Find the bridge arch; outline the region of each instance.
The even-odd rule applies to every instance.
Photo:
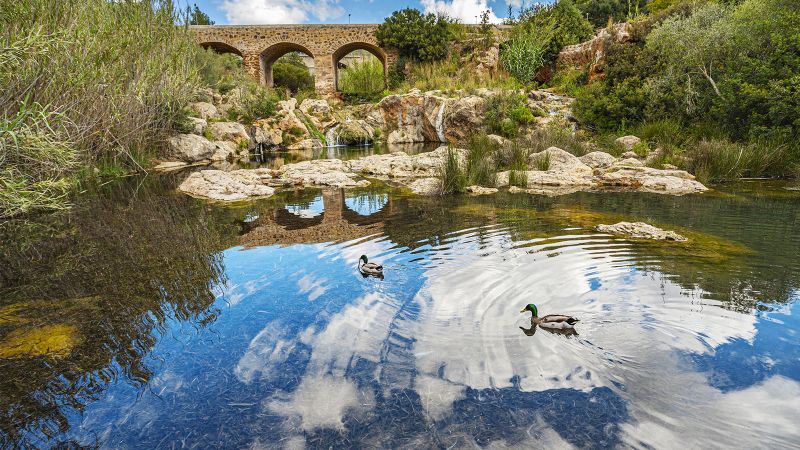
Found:
[[[263,79],[259,81],[270,87],[274,86],[273,77],[273,65],[279,58],[291,52],[299,52],[309,56],[313,59],[315,56],[306,46],[292,42],[279,42],[268,47],[261,52],[259,57],[260,61],[261,72]]]
[[[388,58],[386,52],[378,46],[367,42],[357,41],[347,43],[341,46],[333,52],[332,57],[334,80],[334,90],[339,92],[339,77],[340,61],[346,56],[352,52],[358,50],[365,50],[374,56],[380,61],[383,68],[383,79],[384,89],[387,85],[388,77]]]
[[[203,48],[210,49],[218,53],[231,53],[243,58],[243,55],[241,51],[235,47],[229,44],[223,42],[213,41],[208,42],[201,42],[200,44]]]

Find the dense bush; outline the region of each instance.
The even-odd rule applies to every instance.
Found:
[[[603,82],[594,84],[579,95],[575,107],[576,116],[586,125],[599,129],[617,129],[646,121],[673,119],[685,125],[701,122],[713,124],[733,138],[741,140],[766,138],[784,140],[798,135],[800,128],[797,111],[800,106],[800,17],[796,3],[790,0],[746,0],[739,3],[726,4],[711,2],[701,5],[693,11],[675,8],[678,12],[655,26],[643,42],[612,46],[608,51],[604,65],[606,77]]]
[[[513,92],[497,95],[490,98],[487,103],[485,115],[485,125],[486,129],[489,133],[496,134],[509,138],[519,136],[520,128],[530,124],[534,121],[535,117],[533,113],[527,105],[525,96]]]
[[[0,0],[0,140],[0,175],[3,193],[2,216],[50,206],[62,193],[53,191],[51,183],[41,183],[73,173],[77,165],[61,164],[57,161],[76,161],[85,166],[102,162],[139,169],[146,154],[163,141],[175,118],[195,93],[196,75],[191,64],[196,47],[186,29],[175,25],[183,22],[168,1],[127,2],[109,2],[105,0]],[[24,206],[9,198],[11,188],[25,196]],[[46,147],[57,148],[57,156],[41,151]],[[19,162],[26,151],[25,164]]]
[[[384,76],[384,68],[382,63],[378,59],[373,57],[364,61],[358,61],[353,63],[348,67],[339,71],[339,90],[346,94],[358,96],[364,98],[369,98],[383,91],[385,87]]]
[[[237,55],[229,53],[220,54],[211,49],[196,49],[194,64],[197,69],[200,82],[204,85],[213,88],[223,94],[227,93],[234,87],[241,83],[247,76],[243,71],[242,59]]]
[[[283,87],[293,93],[296,93],[302,90],[309,90],[314,88],[314,79],[299,53],[293,52],[285,55],[278,59],[272,66],[273,76],[273,84],[277,87]]]
[[[621,22],[636,15],[637,13],[645,11],[645,6],[650,7],[650,4],[645,0],[575,0],[575,5],[584,16],[588,16],[589,22],[596,28],[600,28],[606,25],[610,18],[616,22]],[[651,0],[650,3],[660,2],[662,4],[673,0]]]
[[[511,74],[519,80],[525,83],[532,82],[545,62],[545,57],[552,35],[552,27],[516,27],[514,31],[511,40],[502,46],[500,56],[503,67]]]
[[[383,47],[395,48],[402,57],[410,58],[419,61],[432,61],[444,59],[448,54],[448,46],[453,36],[451,28],[452,21],[445,16],[432,14],[424,14],[414,8],[408,8],[394,12],[380,25],[376,33],[379,44]]]

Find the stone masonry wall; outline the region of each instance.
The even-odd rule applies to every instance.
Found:
[[[271,84],[271,67],[273,62],[282,55],[291,51],[300,51],[314,57],[316,90],[320,93],[331,94],[335,91],[336,80],[335,59],[340,59],[352,50],[363,49],[369,51],[383,61],[385,72],[396,60],[396,53],[378,46],[376,35],[377,25],[253,25],[251,26],[191,26],[190,30],[198,43],[222,51],[234,52],[242,57],[245,70],[262,83]]]

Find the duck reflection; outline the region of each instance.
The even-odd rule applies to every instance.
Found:
[[[569,338],[573,336],[579,336],[578,332],[573,328],[566,328],[562,329],[554,328],[540,327],[545,331],[552,334],[560,335],[565,336]],[[537,332],[538,325],[532,321],[530,328],[519,327],[523,332],[526,336],[532,336]]]

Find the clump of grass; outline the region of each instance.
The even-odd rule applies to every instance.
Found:
[[[529,153],[529,148],[524,145],[519,141],[515,140],[499,149],[495,154],[495,163],[498,170],[518,170],[522,171],[527,170],[527,166]]]
[[[528,145],[531,149],[532,153],[538,153],[543,151],[550,147],[556,147],[566,151],[576,156],[582,156],[589,152],[589,148],[586,143],[574,134],[571,130],[558,126],[551,126],[535,130],[528,136]]]
[[[511,170],[509,173],[509,185],[518,187],[522,188],[526,188],[528,185],[527,175],[525,171],[519,170]]]
[[[539,153],[538,153],[534,159],[534,166],[536,170],[541,171],[546,171],[550,169],[551,163],[551,157],[550,152],[544,151]]]
[[[714,182],[732,180],[744,177],[780,176],[797,175],[800,153],[798,146],[779,141],[759,141],[748,143],[737,143],[725,140],[713,139],[707,140],[703,139],[698,142],[691,151],[685,153],[687,170],[693,173],[702,182]]]
[[[497,151],[498,146],[484,135],[469,137],[466,147],[466,177],[468,185],[476,185],[488,187],[493,187],[496,183],[496,168],[494,155]]]
[[[446,154],[445,158],[439,170],[439,177],[441,181],[441,194],[463,193],[468,185],[467,178],[461,166],[460,157],[457,151],[452,148],[448,148]]]
[[[279,100],[273,91],[253,82],[249,82],[240,87],[240,95],[235,108],[231,108],[227,114],[229,120],[251,123],[257,120],[270,117],[275,113],[276,105]]]
[[[410,65],[408,73],[403,81],[397,84],[396,92],[407,92],[412,89],[420,89],[421,91],[440,90],[451,92],[459,90],[472,91],[482,88],[497,89],[518,89],[523,86],[514,78],[505,72],[501,72],[491,75],[482,74],[477,71],[469,64],[464,64],[456,54],[454,57],[440,61],[424,63],[414,63]]]

